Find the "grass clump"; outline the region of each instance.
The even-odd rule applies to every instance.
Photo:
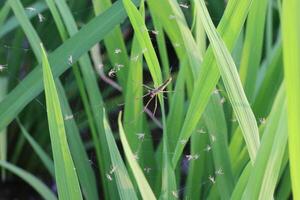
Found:
[[[48,0],[44,1],[24,0],[8,0],[0,3],[0,161],[2,184],[6,187],[0,188],[0,198],[18,198],[21,194],[27,198],[62,199],[246,199],[299,199],[299,160],[297,154],[299,146],[299,114],[298,87],[300,39],[298,0],[285,1],[251,0],[209,1],[199,0],[167,0],[163,1],[151,0],[94,0],[90,2],[81,0]],[[19,178],[26,182],[18,184]],[[19,194],[11,192],[19,189]],[[14,187],[8,185],[12,180]]]

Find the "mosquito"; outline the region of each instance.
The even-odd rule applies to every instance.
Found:
[[[166,93],[171,91],[165,91],[166,87],[171,83],[172,79],[172,77],[169,78],[162,83],[161,85],[156,88],[152,88],[146,85],[142,85],[148,89],[148,93],[147,93],[141,97],[143,98],[147,96],[150,96],[150,98],[146,104],[143,110],[144,111],[145,111],[150,103],[153,99],[154,97],[155,99],[155,105],[153,115],[154,117],[157,107],[157,100],[158,94],[162,93]]]
[[[1,72],[5,70],[6,70],[7,66],[7,64],[2,64],[4,65],[0,64],[0,72]]]

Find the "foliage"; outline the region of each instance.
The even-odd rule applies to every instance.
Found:
[[[68,0],[8,0],[0,2],[0,161],[2,184],[6,185],[12,180],[23,179],[21,189],[27,184],[37,193],[31,194],[27,191],[28,198],[34,196],[46,199],[244,199],[299,199],[299,133],[299,95],[300,47],[299,0],[293,0],[206,0],[117,0]],[[18,197],[14,192],[5,197],[0,187],[0,198]],[[17,188],[7,188],[13,191]]]

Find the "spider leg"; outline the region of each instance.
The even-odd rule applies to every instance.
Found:
[[[163,90],[165,91],[160,91],[160,93],[172,93],[176,91],[167,91]]]
[[[142,84],[142,86],[150,90],[154,90],[155,89],[151,87],[144,84]]]
[[[146,109],[147,108],[151,101],[155,96],[153,96],[153,98],[152,96],[146,104],[143,110],[144,113]]]
[[[149,92],[144,95],[140,97],[136,97],[135,100],[141,99],[151,94],[151,92]]]
[[[154,118],[157,108],[157,96],[155,96],[155,107],[152,115]]]

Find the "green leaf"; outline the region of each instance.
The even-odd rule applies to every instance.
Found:
[[[25,137],[35,152],[39,157],[43,163],[44,165],[52,176],[54,176],[54,166],[53,162],[49,156],[47,154],[42,148],[34,139],[28,132],[24,126],[22,124],[18,118],[17,121],[22,133]]]
[[[6,1],[2,8],[1,7],[0,14],[0,25],[2,31],[3,28],[3,24],[5,21],[8,15],[10,10],[9,1]],[[1,39],[1,35],[0,37]]]
[[[109,169],[109,158],[104,156],[107,155],[108,151],[103,134],[101,134],[104,130],[102,122],[102,116],[103,102],[102,98],[97,82],[96,76],[90,59],[88,54],[83,54],[79,59],[79,63],[83,78],[82,79],[77,65],[72,67],[79,89],[84,105],[85,110],[87,114],[89,125],[91,129],[93,139],[96,151],[97,159],[102,179],[102,184],[105,191],[105,195],[111,194],[115,188],[112,186],[107,184],[107,180],[105,177],[104,171]],[[57,24],[65,23],[66,30],[60,25],[61,29],[61,33],[67,32],[71,36],[75,35],[78,31],[77,25],[75,20],[72,15],[71,11],[65,1],[59,0],[60,1],[53,0],[47,0],[48,5],[52,7],[51,11],[52,11],[54,17],[57,16],[55,19]],[[95,187],[94,187],[93,191],[89,190],[92,187],[84,187],[88,189],[87,198],[98,199],[97,195]],[[62,20],[55,9],[54,1],[55,1],[59,11],[62,17]],[[92,109],[88,102],[89,100],[91,105],[98,105]],[[62,35],[63,40],[65,35]],[[84,85],[86,89],[85,92]]]
[[[209,39],[217,61],[221,75],[231,103],[236,116],[243,133],[244,138],[247,145],[248,149],[252,162],[254,162],[259,146],[259,133],[255,117],[252,111],[248,101],[243,90],[238,74],[235,64],[226,46],[222,40],[220,36],[215,29],[208,12],[206,7],[204,1],[200,0],[201,10],[201,19]]]
[[[148,200],[152,200],[156,199],[154,194],[151,189],[149,184],[146,179],[137,161],[136,160],[135,156],[132,151],[127,140],[126,135],[123,128],[121,121],[122,114],[120,111],[118,119],[119,131],[121,140],[125,154],[129,164],[137,183],[141,194],[143,199]]]
[[[216,184],[220,195],[222,195],[222,198],[229,199],[233,190],[234,186],[234,180],[230,160],[227,140],[227,128],[224,114],[222,104],[220,103],[221,99],[218,94],[214,94],[211,98],[210,102],[208,104],[203,117],[205,123],[208,130],[208,136],[210,140],[210,145],[212,149],[214,163],[215,173],[211,176],[216,176]]]
[[[268,0],[263,0],[259,1],[254,1],[251,8],[247,19],[247,23],[242,55],[241,59],[240,70],[240,77],[245,89],[245,92],[250,102],[254,101],[253,100],[253,96],[255,88],[255,84],[256,82],[261,59],[263,50],[263,43],[266,17],[268,2]]]
[[[192,80],[197,77],[202,59],[200,51],[194,39],[191,31],[190,31],[184,16],[177,2],[173,0],[166,1],[162,1],[158,4],[156,0],[149,0],[148,4],[151,11],[155,16],[155,17],[160,19],[163,28],[168,35],[173,45],[177,55],[181,61],[187,59],[188,63],[189,74],[191,75],[190,79]],[[160,12],[163,8],[164,12]]]
[[[34,188],[44,199],[49,200],[54,200],[58,199],[56,197],[48,187],[42,182],[34,176],[31,174],[22,169],[15,166],[5,161],[1,161],[0,159],[0,166],[7,169],[21,178]]]
[[[121,69],[123,70],[118,71],[117,76],[119,82],[121,86],[123,86],[124,90],[126,90],[127,76],[128,72],[129,60],[126,47],[121,30],[120,26],[116,26],[104,39],[104,43],[113,69],[114,68],[116,64],[121,64],[125,66]],[[111,0],[93,0],[93,5],[96,16],[100,14],[106,10],[111,7]],[[120,52],[116,54],[115,52],[116,50],[120,50]]]
[[[0,38],[1,38],[9,33],[13,30],[17,28],[20,25],[18,19],[14,16],[12,16],[4,23],[0,30]],[[28,17],[28,19],[31,19],[47,9],[47,7],[44,2],[37,2],[33,4],[28,7],[31,7],[36,9],[32,11],[29,11],[29,10],[25,12]],[[9,3],[10,0],[8,0],[7,2],[6,0],[6,4],[7,5],[3,7],[3,13],[6,8],[7,10],[7,7],[6,6],[10,4]],[[0,23],[1,21],[2,20],[0,16]]]
[[[145,126],[143,129],[143,121],[144,117],[143,113],[143,108],[142,99],[143,91],[142,87],[143,83],[143,57],[139,55],[141,50],[138,42],[136,37],[133,37],[131,52],[131,59],[129,63],[128,78],[126,90],[125,95],[124,118],[124,127],[127,139],[129,143],[131,148],[137,151],[139,158],[139,162],[142,166],[146,166],[151,169],[155,170],[156,166],[156,162],[153,156],[154,152],[152,143],[151,138],[152,138]],[[154,184],[155,176],[150,175],[146,177],[148,178],[150,184]],[[140,136],[143,138],[141,140],[137,134],[145,134]]]
[[[73,61],[76,62],[81,55],[85,53],[97,42],[101,40],[118,24],[125,18],[125,12],[122,6],[121,2],[117,2],[109,9],[94,19],[81,29],[80,31],[49,55],[49,61],[52,67],[54,77],[56,78],[69,68],[68,60],[71,54],[73,56]],[[31,102],[37,95],[43,91],[42,79],[38,78],[42,76],[41,68],[37,67],[12,91],[3,100],[0,105],[0,130],[7,126],[29,102]]]
[[[67,98],[62,86],[58,81],[57,85],[57,89],[60,100],[63,116],[65,116],[65,125],[68,143],[69,143],[71,154],[74,161],[75,167],[76,167],[79,180],[82,190],[83,194],[85,195],[87,199],[98,199],[96,179],[95,174],[93,170],[81,137],[79,130],[77,126],[74,118],[67,119],[68,116],[73,116],[71,109],[67,100]]]
[[[65,199],[82,199],[82,196],[77,175],[75,166],[74,165],[69,148],[66,135],[63,117],[57,91],[47,56],[45,51],[41,43],[42,54],[43,76],[45,91],[47,109],[47,113],[50,133],[51,143],[53,154],[55,170],[55,174],[58,191],[59,198],[64,200]]]
[[[68,141],[70,142],[70,149],[74,159],[75,165],[77,169],[79,179],[85,195],[90,199],[97,199],[96,181],[93,177],[93,173],[88,161],[86,153],[80,138],[79,132],[76,126],[72,120],[68,120],[71,122],[67,122],[66,125],[68,137]],[[39,45],[41,41],[35,30],[28,19],[27,19],[25,15],[25,11],[20,1],[16,0],[11,0],[11,5],[14,11],[17,15],[16,16],[20,22],[21,25],[26,34],[33,49],[36,58],[41,62],[40,46]],[[69,116],[72,114],[69,107],[66,96],[65,97],[64,91],[59,80],[57,80],[58,89],[60,94],[62,109],[67,116]],[[51,12],[53,9],[51,6]]]
[[[280,37],[273,47],[272,51],[267,59],[262,66],[259,72],[258,78],[258,82],[256,90],[255,99],[253,106],[253,110],[256,116],[260,118],[263,118],[267,116],[272,108],[272,105],[278,90],[278,89],[282,82],[283,78],[283,70],[282,66],[283,66],[282,44],[282,40]]]
[[[162,74],[159,62],[149,36],[148,30],[146,26],[143,18],[137,9],[131,1],[132,0],[123,0],[125,8],[131,23],[133,27],[138,41],[143,53],[149,69],[152,78],[154,83],[154,88],[158,88],[162,83]],[[161,93],[158,93],[157,96],[158,96],[161,109],[163,125],[163,155],[162,160],[163,158],[162,171],[162,190],[161,197],[166,199],[175,198],[172,192],[176,191],[176,184],[174,172],[172,169],[168,153],[168,139],[166,134],[167,132],[165,112],[163,97]]]
[[[300,71],[300,27],[299,25],[300,13],[298,9],[300,5],[300,1],[296,0],[292,0],[288,1],[283,1],[282,14],[283,42],[284,73],[287,98],[288,122],[288,130],[289,152],[291,174],[291,178],[293,191],[293,199],[300,199],[300,190],[297,188],[300,188],[300,159],[299,155],[300,149],[300,137],[299,133],[300,129],[300,125],[299,121],[300,117],[300,93],[299,89],[300,85],[300,81],[299,77]]]
[[[106,140],[109,148],[109,152],[111,159],[111,167],[110,171],[106,172],[106,178],[110,180],[110,181],[114,180],[112,179],[113,173],[116,180],[119,195],[120,199],[138,199],[131,181],[128,174],[126,167],[123,161],[115,141],[109,125],[105,116],[105,112],[104,110],[103,120],[105,131]]]
[[[140,47],[145,58],[154,83],[154,87],[156,88],[160,85],[162,84],[162,75],[159,63],[150,38],[147,27],[146,26],[142,16],[134,5],[131,0],[123,0],[125,8],[131,23],[134,29],[137,39],[139,42]]]
[[[203,112],[216,85],[220,75],[219,71],[214,59],[212,48],[210,47],[207,51],[204,57],[202,65],[200,69],[198,78],[195,80],[195,84],[193,92],[185,119],[183,125],[181,129],[180,137],[177,141],[177,147],[172,160],[173,166],[176,166],[183,150],[185,145],[184,145],[179,141],[187,141],[191,135],[193,131],[197,125]],[[232,49],[235,42],[238,38],[240,32],[242,28],[252,1],[250,0],[248,1],[233,0],[229,1],[224,14],[218,28],[219,32],[227,46],[227,48]],[[240,12],[236,12],[237,9]]]
[[[278,180],[280,169],[282,162],[287,143],[287,120],[285,94],[284,87],[283,84],[278,93],[275,101],[265,129],[263,135],[261,146],[258,152],[258,155],[250,175],[248,183],[242,198],[259,199],[272,199]]]
[[[7,129],[3,129],[1,130],[0,131],[0,160],[7,160]],[[7,92],[8,82],[8,78],[6,77],[1,77],[0,75],[0,85],[4,88],[0,90],[0,103],[2,100],[4,96],[5,98],[5,96]],[[5,178],[5,169],[2,169],[1,172],[1,177],[3,181]]]

